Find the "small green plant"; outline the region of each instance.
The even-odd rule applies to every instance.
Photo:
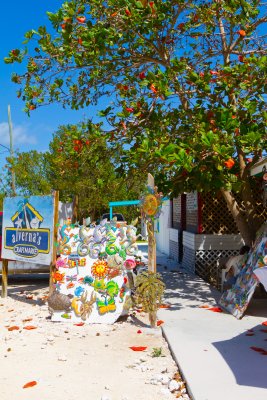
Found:
[[[162,347],[155,347],[157,348],[153,348],[153,350],[151,354],[152,357],[165,357],[165,354],[164,356]]]
[[[154,327],[156,326],[156,312],[158,308],[162,301],[162,297],[165,289],[165,285],[163,282],[160,274],[149,271],[144,271],[137,276],[135,284],[136,289],[135,292],[135,300],[136,304],[142,305],[144,312],[149,313],[149,318],[151,326]]]

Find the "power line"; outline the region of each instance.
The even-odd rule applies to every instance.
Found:
[[[10,152],[10,148],[9,148],[4,145],[0,144],[0,146],[4,147],[6,149]]]

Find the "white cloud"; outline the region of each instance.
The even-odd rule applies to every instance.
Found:
[[[37,143],[36,138],[28,133],[29,129],[30,129],[29,126],[23,125],[17,125],[13,124],[13,146],[15,147],[20,144],[28,144],[32,145]],[[2,144],[8,147],[9,147],[10,143],[9,131],[9,127],[7,122],[0,122],[0,144]]]

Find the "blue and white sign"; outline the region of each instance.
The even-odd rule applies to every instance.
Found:
[[[52,246],[54,215],[54,196],[32,196],[27,198],[20,196],[10,198],[4,198],[3,215],[2,248],[2,258],[13,260],[26,261],[45,265],[49,265],[52,259]]]

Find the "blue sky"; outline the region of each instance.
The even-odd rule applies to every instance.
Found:
[[[48,150],[48,146],[53,134],[59,125],[70,123],[76,123],[86,117],[93,117],[92,110],[84,109],[79,111],[65,110],[59,105],[54,104],[32,111],[30,118],[23,112],[24,104],[22,100],[17,98],[16,92],[20,86],[13,84],[10,79],[12,72],[20,72],[24,71],[23,66],[18,64],[5,64],[3,60],[11,49],[17,48],[21,48],[25,32],[31,29],[35,29],[42,25],[48,25],[49,22],[46,15],[46,11],[56,11],[64,1],[60,0],[11,0],[1,2],[1,11],[2,15],[0,27],[1,46],[0,47],[0,144],[9,147],[9,137],[7,120],[7,107],[10,103],[12,117],[14,136],[14,149],[22,151],[27,151],[33,149],[40,151]],[[0,165],[5,164],[5,158],[9,153],[2,147],[0,147]]]

